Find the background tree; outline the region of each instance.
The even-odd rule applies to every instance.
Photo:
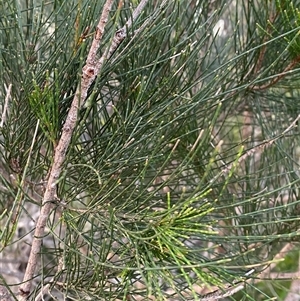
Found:
[[[299,286],[299,188],[298,82],[300,53],[299,31],[300,25],[299,1],[190,1],[186,0],[152,1],[31,0],[1,2],[0,69],[1,129],[0,136],[1,168],[0,205],[1,277],[0,296],[14,300],[215,300],[223,299],[240,300],[296,300],[296,290]]]

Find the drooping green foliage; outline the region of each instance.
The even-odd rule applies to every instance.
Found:
[[[299,238],[299,139],[298,130],[299,22],[298,1],[193,1],[174,0],[162,5],[162,1],[150,1],[112,57],[108,58],[88,93],[88,99],[80,110],[78,122],[58,184],[58,189],[53,211],[49,217],[34,289],[28,299],[33,300],[43,291],[45,300],[59,299],[80,300],[205,300],[208,289],[220,289],[220,294],[228,292],[230,286],[247,280],[244,289],[230,297],[234,300],[271,300],[275,291],[268,289],[265,281],[248,281],[245,273],[254,268],[253,278],[259,278],[287,244],[296,245]],[[1,170],[0,201],[0,246],[5,258],[31,242],[34,225],[38,217],[45,184],[65,119],[81,77],[81,72],[105,1],[57,1],[30,0],[26,1],[6,1],[0,4],[0,89],[2,114],[0,134]],[[98,55],[99,59],[112,41],[115,31],[127,23],[138,1],[115,1]],[[0,277],[6,285],[21,283],[24,266],[13,267],[18,276],[10,280],[4,272]],[[279,281],[276,293],[284,300],[289,288]],[[50,284],[48,292],[42,290],[46,284]],[[19,260],[26,264],[26,255]]]

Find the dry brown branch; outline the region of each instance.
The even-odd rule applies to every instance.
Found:
[[[52,207],[52,203],[56,198],[56,186],[60,176],[62,166],[64,162],[65,158],[77,120],[78,111],[80,107],[86,99],[88,90],[98,73],[101,66],[96,62],[96,57],[108,18],[113,2],[113,0],[107,0],[104,6],[94,37],[85,65],[82,71],[82,77],[81,82],[77,90],[66,120],[62,130],[62,134],[55,151],[53,164],[49,176],[45,192],[43,198],[41,211],[37,222],[28,263],[24,277],[24,283],[19,287],[20,299],[25,301],[30,293],[31,287],[31,280],[36,270],[38,255],[39,254],[47,220]]]
[[[262,67],[263,63],[266,53],[268,37],[272,36],[271,35],[272,24],[274,23],[280,13],[277,9],[276,12],[272,13],[271,14],[272,10],[270,7],[270,15],[267,26],[266,30],[266,34],[264,38],[262,47],[260,49],[259,55],[256,63],[254,67],[250,69],[248,73],[246,74],[245,78],[247,78],[252,71],[253,69],[253,74],[254,76],[260,72]],[[251,90],[255,91],[259,91],[264,90],[274,85],[287,75],[300,61],[300,56],[299,56],[295,58],[294,58],[283,71],[275,75],[271,81],[270,82],[263,85],[255,85],[250,87]]]
[[[300,56],[299,56],[292,60],[292,61],[283,71],[283,72],[276,74],[276,75],[269,83],[259,86],[261,85],[256,85],[249,88],[254,91],[259,91],[264,90],[273,86],[283,78],[291,71],[292,71],[295,66],[300,62]]]
[[[62,167],[77,121],[78,111],[84,103],[87,97],[88,90],[101,70],[104,60],[109,58],[125,37],[127,28],[129,28],[139,15],[149,0],[142,0],[134,12],[133,17],[124,27],[116,32],[110,47],[108,47],[101,58],[97,61],[97,54],[104,31],[113,2],[113,0],[107,0],[103,7],[102,13],[98,24],[96,30],[92,44],[86,60],[86,63],[82,70],[82,78],[76,92],[69,112],[62,130],[62,134],[55,150],[53,164],[50,171],[48,180],[43,198],[41,210],[39,217],[37,221],[29,258],[23,281],[19,288],[20,301],[25,301],[30,293],[33,278],[35,271],[48,217],[54,202],[57,202],[56,191],[56,187],[60,177]]]
[[[268,20],[265,32],[265,35],[263,39],[263,42],[259,51],[258,58],[254,65],[252,66],[246,74],[244,78],[247,79],[251,73],[252,76],[254,76],[260,72],[262,67],[263,62],[265,57],[268,41],[268,39],[271,35],[272,24],[273,24],[278,16],[279,12],[277,10],[275,13],[273,12],[271,6],[269,10],[270,11],[270,15]]]

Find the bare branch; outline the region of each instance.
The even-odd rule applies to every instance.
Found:
[[[131,27],[133,22],[136,21],[137,18],[141,13],[146,5],[149,1],[150,0],[141,0],[141,1],[136,8],[133,13],[132,18],[128,20],[126,24],[123,28],[129,27],[127,28],[130,28]]]
[[[125,38],[127,34],[127,29],[131,27],[133,23],[138,17],[141,13],[146,5],[149,1],[150,0],[142,0],[136,8],[133,13],[132,18],[128,20],[124,26],[116,32],[111,44],[110,47],[105,50],[104,53],[100,59],[97,64],[97,69],[99,69],[100,70],[103,64],[106,59],[110,58],[117,48]],[[138,30],[139,30],[144,27],[142,25]],[[163,5],[167,2],[165,1],[161,4]]]
[[[54,202],[57,202],[56,187],[60,177],[61,171],[77,120],[78,111],[86,100],[87,96],[88,90],[99,73],[102,67],[104,60],[110,56],[123,40],[126,35],[126,26],[117,31],[110,47],[104,53],[104,54],[98,62],[96,57],[108,18],[108,16],[112,6],[113,0],[107,0],[104,6],[94,37],[90,50],[87,57],[86,63],[82,70],[82,77],[80,85],[78,86],[69,112],[62,130],[62,134],[55,151],[53,163],[50,172],[42,203],[41,211],[37,222],[29,258],[23,281],[19,289],[20,296],[19,301],[25,301],[30,293],[31,289],[32,281],[36,268],[47,220]],[[132,20],[127,23],[127,27],[131,26],[149,0],[142,0],[133,14]]]
[[[19,288],[20,296],[20,300],[25,301],[30,293],[31,287],[31,280],[36,269],[38,256],[40,251],[41,245],[45,230],[46,223],[51,209],[53,205],[52,201],[56,200],[56,186],[60,176],[63,163],[65,159],[66,153],[71,140],[72,134],[76,125],[79,106],[80,103],[83,103],[87,96],[88,89],[97,75],[99,71],[96,69],[95,62],[97,50],[99,49],[100,43],[112,4],[114,0],[107,0],[103,8],[102,14],[99,22],[96,31],[82,74],[82,78],[80,86],[78,87],[66,120],[62,130],[62,134],[55,151],[53,164],[49,176],[48,181],[42,203],[41,211],[37,222],[29,258],[23,281],[24,281]]]

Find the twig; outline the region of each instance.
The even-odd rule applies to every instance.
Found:
[[[283,280],[283,278],[288,279],[292,279],[296,280],[300,279],[298,271],[294,273],[276,273],[272,274],[271,275],[271,270],[275,268],[278,262],[282,260],[290,251],[294,249],[295,245],[288,243],[275,255],[273,259],[274,263],[270,264],[264,271],[260,273],[259,278],[256,279],[248,277],[256,270],[251,270],[245,274],[246,279],[238,281],[228,286],[223,289],[219,289],[211,293],[203,295],[200,299],[202,301],[213,301],[222,299],[231,296],[240,290],[244,289],[246,283],[252,281],[255,283],[261,282],[262,280],[270,278],[274,280],[277,279]]]
[[[24,188],[26,180],[26,176],[29,166],[32,154],[37,137],[39,127],[40,123],[40,120],[38,120],[36,125],[32,140],[27,159],[22,175],[21,181],[20,183],[20,187],[16,196],[15,197],[15,201],[18,203],[17,208],[14,215],[12,221],[11,219],[12,224],[15,224],[17,220],[20,213],[21,209],[23,205],[21,200],[23,199],[24,193]]]
[[[63,128],[61,137],[55,151],[53,164],[49,176],[48,181],[42,203],[41,212],[37,222],[29,258],[23,281],[24,281],[19,288],[20,295],[20,299],[25,301],[30,293],[32,283],[31,278],[32,280],[37,264],[38,254],[39,254],[47,220],[52,206],[51,202],[55,199],[56,193],[56,186],[60,176],[61,170],[66,154],[77,120],[78,111],[80,104],[84,102],[87,96],[87,91],[95,78],[99,70],[95,70],[96,54],[99,48],[101,38],[103,34],[105,25],[108,19],[108,15],[112,6],[113,0],[107,0],[103,8],[102,14],[98,25],[96,31],[83,71],[81,83],[77,90]]]
[[[255,91],[259,91],[264,90],[274,85],[287,75],[289,71],[293,70],[293,69],[300,61],[300,56],[297,56],[283,71],[283,72],[277,74],[275,78],[270,82],[261,86],[257,85],[250,87],[251,90]]]
[[[221,171],[221,173],[226,173],[230,171],[234,166],[235,164],[239,164],[244,161],[251,155],[257,151],[265,148],[270,146],[276,141],[283,136],[288,132],[294,127],[295,127],[297,123],[300,118],[300,113],[291,124],[281,133],[276,137],[269,140],[266,140],[264,141],[260,144],[255,146],[244,153],[237,161],[232,163],[227,166],[224,167]]]
[[[201,301],[213,301],[218,300],[231,296],[237,292],[243,289],[245,284],[243,283],[241,283],[230,287],[224,291],[222,290],[221,289],[211,293],[209,293],[200,298]]]
[[[42,203],[41,211],[39,216],[37,222],[27,266],[23,281],[19,288],[20,296],[19,301],[25,301],[30,293],[31,289],[32,281],[37,264],[38,256],[40,252],[41,245],[45,230],[47,220],[53,205],[53,201],[57,199],[56,194],[56,186],[60,178],[61,171],[72,136],[74,130],[77,122],[78,111],[86,100],[89,88],[92,84],[99,73],[103,64],[104,60],[110,56],[124,39],[127,31],[126,26],[128,27],[135,21],[149,0],[142,0],[133,14],[133,18],[120,30],[116,32],[110,47],[105,52],[98,62],[96,57],[108,18],[108,16],[112,6],[113,0],[107,0],[103,8],[99,23],[98,23],[91,47],[87,57],[86,63],[82,70],[82,77],[80,85],[78,86],[69,112],[62,130],[62,134],[55,150],[53,164],[50,171],[49,176]]]
[[[217,290],[211,293],[209,293],[201,297],[200,298],[201,301],[213,301],[218,300],[231,296],[241,290],[244,289],[245,285],[246,282],[250,280],[253,280],[247,276],[251,275],[255,270],[253,269],[249,271],[244,275],[249,279],[247,279],[241,280],[236,282],[232,285],[227,286],[226,288]]]
[[[4,106],[1,119],[0,127],[4,127],[3,126],[6,120],[6,114],[8,107],[8,102],[11,96],[11,92],[12,84],[9,84],[8,88],[6,92],[6,94]]]
[[[150,0],[142,0],[136,8],[133,13],[132,18],[130,18],[122,28],[117,31],[116,32],[111,44],[111,46],[105,50],[103,55],[100,59],[97,64],[97,68],[101,69],[101,68],[103,64],[106,59],[112,56],[112,55],[120,44],[125,38],[127,34],[127,30],[132,26],[132,24],[137,18],[141,13],[144,8],[149,1]],[[142,25],[138,30],[138,31],[145,26]]]
[[[134,35],[131,38],[131,39],[122,50],[112,61],[112,63],[113,63],[119,59],[124,53],[127,48],[129,48],[134,41],[137,37],[139,33],[145,29],[149,24],[151,21],[157,17],[157,13],[155,13],[150,17],[147,16],[147,18],[139,28],[138,28],[134,31]],[[127,29],[132,22],[132,19],[136,16],[135,12],[133,15],[133,18],[127,21],[126,25],[121,29],[125,31],[127,26]],[[169,0],[164,0],[160,5],[160,9],[161,9],[167,4]],[[141,2],[137,8],[137,10],[139,6],[143,4],[144,7],[147,2],[148,1],[141,1]],[[138,10],[141,11],[141,9]]]
[[[263,46],[260,50],[258,58],[256,63],[254,67],[253,74],[256,75],[261,70],[264,59],[265,58],[267,45],[266,46],[267,38],[267,37],[271,35],[270,33],[272,26],[271,26],[275,21],[279,14],[279,13],[278,9],[275,13],[271,14],[267,25],[266,34],[267,34],[264,38],[264,42]],[[297,57],[293,59],[287,67],[281,72],[274,76],[274,77],[270,82],[260,86],[261,85],[255,85],[250,87],[250,90],[257,91],[265,90],[266,89],[273,86],[274,85],[287,75],[289,71],[293,70],[296,64],[300,63],[300,56],[297,56]],[[246,75],[245,78],[247,78],[252,71],[252,67]]]
[[[42,287],[38,295],[36,296],[34,301],[37,301],[44,300],[43,296],[47,294],[50,294],[50,288],[51,284],[55,281],[55,275],[46,285]],[[61,258],[60,257],[59,261],[56,274],[57,276],[63,269],[63,259]]]
[[[272,268],[273,270],[276,266],[278,261],[282,260],[287,254],[288,253],[294,249],[295,247],[296,246],[291,243],[287,243],[274,257],[273,259],[274,263],[270,264],[260,275],[259,279],[256,280],[259,281],[260,281],[265,278],[269,278]]]

